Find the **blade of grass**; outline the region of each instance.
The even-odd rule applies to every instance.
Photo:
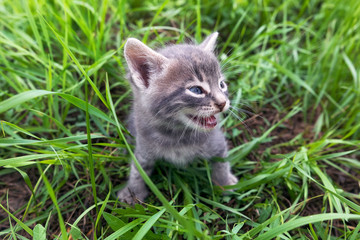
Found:
[[[200,196],[197,196],[200,200],[206,203],[213,205],[214,207],[222,209],[228,212],[230,212],[240,216],[246,219],[250,220],[250,218],[243,214],[238,211],[237,210],[222,204],[211,200],[209,199],[204,198]]]
[[[243,12],[242,11],[242,15],[236,23],[234,27],[233,27],[231,32],[229,36],[226,39],[226,41],[223,46],[220,52],[220,55],[224,53],[225,49],[227,48],[229,44],[232,40],[235,34],[236,32],[237,34],[238,29],[240,26],[240,25],[243,21],[247,14],[247,11]]]
[[[201,26],[201,1],[199,0],[197,0],[196,9],[196,27],[195,38],[197,42],[200,42],[201,38],[201,29],[202,31]]]
[[[150,31],[155,21],[163,10],[167,4],[168,4],[169,0],[164,0],[164,1],[160,7],[158,9],[155,15],[151,21],[148,27],[148,31],[146,31],[142,40],[145,43],[147,43],[147,40],[150,33]]]
[[[340,219],[349,219],[360,220],[360,215],[352,214],[330,213],[328,214],[319,214],[291,220],[270,230],[265,233],[259,236],[254,240],[264,240],[271,239],[281,234],[301,226],[313,223],[331,220]]]
[[[92,186],[92,195],[94,200],[96,212],[97,215],[100,216],[98,207],[97,202],[97,192],[95,178],[95,172],[93,154],[91,138],[90,116],[89,113],[89,105],[88,101],[85,101],[86,105],[85,104],[86,120],[86,125],[87,139],[88,153],[87,166],[89,170],[91,186]],[[86,81],[84,86],[85,88],[85,100],[89,99],[88,86],[88,82]],[[97,240],[97,231],[96,226],[93,233],[93,235],[94,239]]]
[[[38,97],[43,96],[50,94],[53,94],[53,92],[51,92],[44,90],[32,90],[28,91],[22,92],[8,99],[1,102],[0,103],[0,113],[2,113],[8,110],[25,102]]]
[[[57,155],[55,154],[34,154],[32,155],[28,155],[17,157],[10,158],[6,159],[0,159],[0,167],[11,167],[17,167],[18,165],[25,164],[33,164],[36,162],[28,162],[31,161],[46,158],[52,158],[50,159],[56,158]]]
[[[38,52],[42,54],[44,51],[42,41],[42,37],[41,37],[37,26],[35,22],[35,20],[30,8],[30,4],[33,3],[34,5],[34,2],[32,1],[26,1],[24,5],[22,6],[24,6],[27,17],[29,20],[30,25],[37,43],[38,47],[39,47],[39,51]]]
[[[165,212],[166,208],[163,208],[163,209],[149,218],[139,230],[135,235],[133,238],[134,239],[143,239],[143,238],[150,229],[157,221],[163,214]]]
[[[112,190],[111,184],[109,184],[109,191],[105,199],[102,203],[102,205],[98,213],[98,214],[95,224],[94,229],[97,229],[98,224],[103,214],[104,210],[108,203]]]
[[[23,92],[16,95],[8,99],[1,102],[0,103],[0,113],[4,112],[14,107],[22,104],[23,103],[35,98],[52,94],[55,94],[60,96],[69,102],[73,104],[83,110],[86,111],[86,106],[87,102],[71,95],[62,93],[58,93],[44,90],[31,90],[29,91]],[[109,117],[103,112],[97,108],[91,105],[88,105],[88,107],[89,113],[109,122],[115,125],[115,121],[113,120]]]
[[[17,218],[4,207],[2,206],[4,205],[0,204],[0,207],[13,219],[18,223],[20,227],[26,231],[30,236],[33,236],[33,231],[27,226],[19,219]]]
[[[352,233],[352,234],[349,239],[350,240],[355,240],[359,238],[359,234],[358,234],[360,230],[360,220],[358,224],[356,227]]]
[[[95,92],[99,98],[107,108],[109,107],[106,102],[104,98],[99,90],[90,78],[84,69],[75,56],[69,48],[65,43],[60,36],[53,28],[44,18],[39,12],[39,14],[40,18],[45,22],[54,34],[58,40],[59,42],[63,47],[74,62],[92,88]]]
[[[139,218],[129,223],[122,227],[118,230],[106,238],[104,239],[107,240],[116,240],[116,239],[124,234],[138,225],[145,220]]]
[[[87,135],[81,134],[83,135],[78,135],[69,137],[61,138],[50,140],[39,140],[19,139],[12,139],[4,138],[0,139],[0,147],[5,147],[19,145],[25,145],[54,144],[62,144],[60,143],[66,144],[70,142],[80,141],[83,140],[87,139]],[[95,139],[102,138],[105,136],[95,134],[91,134],[91,139]]]
[[[285,68],[279,64],[271,60],[264,57],[263,59],[267,61],[273,65],[277,70],[285,75],[295,82],[295,83],[304,88],[314,96],[316,97],[317,95],[313,89],[305,82],[307,81],[302,80],[299,76]]]
[[[59,224],[61,231],[62,238],[63,240],[67,240],[67,233],[65,225],[60,208],[57,201],[54,190],[51,185],[49,181],[43,171],[39,163],[37,165],[42,177],[45,184],[46,188],[53,203],[57,211],[58,215]]]
[[[320,178],[323,183],[323,184],[326,188],[331,190],[331,192],[333,192],[337,193],[337,191],[334,187],[333,185],[324,173],[320,170],[318,166],[313,166],[312,168],[315,172]],[[330,196],[337,212],[338,213],[343,213],[343,209],[339,199],[338,198],[334,196]]]

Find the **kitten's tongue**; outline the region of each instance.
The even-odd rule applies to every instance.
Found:
[[[192,120],[198,124],[206,128],[214,128],[216,126],[217,122],[216,118],[214,117],[216,116],[200,117],[195,116],[191,118],[193,119]]]

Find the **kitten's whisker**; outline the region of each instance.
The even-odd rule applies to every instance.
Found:
[[[196,123],[196,127],[193,129],[192,134],[194,131],[194,136],[196,139],[196,134],[199,133],[199,127]],[[200,113],[202,112],[198,112],[195,117],[197,118],[201,118],[204,116]]]
[[[240,117],[234,112],[230,109],[229,108],[230,113],[240,121],[241,123],[251,135],[253,135],[250,128],[249,127],[245,122],[244,119],[243,119]]]
[[[234,59],[237,59],[233,57],[231,52],[233,51],[231,50],[235,49],[233,47],[229,49],[230,50],[226,52],[225,55],[227,56],[224,60],[220,60],[220,64],[229,62]]]
[[[233,109],[237,111],[235,112],[239,112],[247,114],[253,117],[255,116],[256,117],[260,117],[261,119],[265,120],[265,119],[262,115],[248,111],[244,109],[238,108],[231,106],[229,106]]]
[[[237,112],[240,112],[245,113],[252,116],[256,114],[252,112],[241,108],[237,108],[237,107],[232,106],[229,108],[231,108]]]
[[[188,119],[185,125],[185,128],[183,130],[181,135],[178,140],[176,144],[177,146],[180,142],[180,141],[184,135],[186,131],[190,125],[190,124],[192,120],[190,119]]]
[[[232,61],[236,60],[241,57],[244,57],[241,55],[233,57],[231,56],[227,57],[225,60],[221,61],[220,66],[222,70],[223,70],[225,66],[229,65]],[[238,63],[237,65],[233,65],[236,66],[240,66]]]
[[[220,61],[221,63],[226,62],[224,63],[231,61],[231,60],[235,60],[239,58],[240,57],[245,56],[243,55],[239,55],[235,56],[231,54],[229,54],[229,52],[226,54],[227,58],[225,59]]]
[[[240,71],[238,73],[244,72],[241,70],[244,69],[244,65],[242,64],[232,65],[231,66],[230,61],[228,62],[222,66],[221,70],[223,71],[225,69],[229,71],[230,73],[230,70],[237,69],[235,70]]]
[[[227,51],[226,56],[231,56],[231,52],[233,51],[234,47],[232,47]]]
[[[242,118],[233,111],[230,109],[229,110],[229,111],[232,115],[233,113],[233,117],[234,115],[239,121],[243,122],[244,120],[244,118]]]

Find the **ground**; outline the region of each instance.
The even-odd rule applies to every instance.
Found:
[[[249,155],[249,159],[255,163],[260,161],[260,159],[269,153],[273,155],[291,153],[304,143],[294,142],[288,145],[297,135],[302,134],[303,138],[310,142],[314,137],[314,122],[304,118],[301,112],[284,121],[284,122],[270,134],[272,140],[266,143],[262,144]],[[9,209],[17,218],[22,219],[27,204],[31,195],[31,191],[24,181],[23,177],[18,172],[11,172],[11,174],[0,175],[1,193],[1,204]],[[272,126],[286,115],[285,113],[280,113],[270,106],[267,106],[257,113],[251,114],[248,119],[233,127],[249,132],[252,137],[260,136],[270,126]],[[327,173],[335,183],[337,187],[351,194],[358,195],[360,191],[359,183],[360,173],[357,171],[341,165],[337,167],[326,165],[325,168]],[[291,214],[300,214],[302,216],[309,216],[324,212],[324,208],[323,201],[324,191],[315,184],[310,182],[308,199],[300,211]],[[88,237],[92,237],[93,226],[88,224],[90,220],[85,216],[79,223],[78,226]],[[78,179],[71,175],[69,179],[59,192],[59,196],[68,192],[75,188]],[[278,192],[281,202],[286,205],[280,207],[284,209],[290,207],[292,201],[285,187]],[[73,222],[78,218],[81,213],[76,207],[73,211],[68,212],[63,216],[66,222]],[[0,219],[3,219],[0,224],[0,231],[9,228],[8,215],[0,208]],[[26,170],[34,186],[39,177],[38,172],[36,167],[31,167]],[[56,224],[56,215],[50,221],[50,232],[47,234],[55,236],[61,233]],[[256,222],[260,216],[257,210],[250,207],[242,213],[252,218]],[[88,199],[83,203],[89,206],[93,204],[92,192],[84,192],[90,194],[84,199]],[[119,184],[126,182],[126,177],[111,180]],[[36,217],[36,212],[32,212],[27,215],[26,219],[30,220]],[[348,223],[349,228],[355,228],[357,223],[354,221]],[[235,199],[228,201],[227,205],[231,207],[235,205]],[[250,139],[243,133],[242,138],[243,142],[248,142]],[[226,212],[220,213],[224,210],[213,208],[226,218]],[[43,207],[45,211],[51,203],[49,199]],[[66,203],[76,205],[76,198]],[[335,225],[342,226],[342,221],[336,221]],[[223,227],[219,221],[217,228],[218,231]],[[92,211],[92,217],[96,218],[95,211]],[[319,111],[315,110],[314,120]],[[256,175],[256,166],[252,173]],[[227,132],[231,132],[233,128],[229,128]],[[261,199],[257,201],[260,203],[265,200]],[[278,161],[275,158],[270,161]],[[109,168],[114,167],[110,163]],[[21,232],[26,235],[26,231]]]

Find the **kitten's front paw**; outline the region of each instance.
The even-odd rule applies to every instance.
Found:
[[[234,185],[238,183],[238,181],[237,177],[232,174],[229,174],[227,184],[225,185]]]
[[[133,205],[138,202],[143,202],[148,194],[148,192],[149,191],[145,190],[140,193],[134,193],[130,188],[126,187],[125,188],[119,191],[117,195],[117,196],[121,202],[123,202]]]
[[[238,183],[238,180],[236,176],[235,176],[230,172],[224,176],[220,177],[217,175],[213,175],[213,182],[218,185],[221,186],[229,186],[234,185]],[[227,192],[229,193],[224,192],[225,195],[227,195],[230,193],[228,192],[233,192],[233,189],[227,189]]]
[[[238,181],[237,177],[232,174],[231,172],[227,172],[226,174],[219,174],[216,172],[214,172],[212,176],[212,180],[215,184],[221,186],[234,185],[239,182]]]
[[[234,185],[238,183],[238,180],[236,176],[235,176],[231,173],[230,173],[227,178],[226,182],[227,183],[222,186],[229,185]],[[225,195],[229,195],[229,193],[234,191],[234,189],[229,189],[226,191],[222,193]]]

